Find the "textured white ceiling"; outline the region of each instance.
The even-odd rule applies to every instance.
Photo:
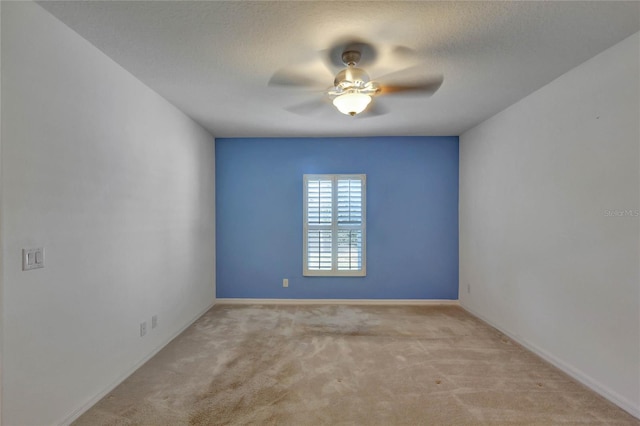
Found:
[[[125,1],[42,1],[43,7],[218,137],[438,135],[458,135],[619,41],[640,30],[640,2],[377,2],[307,1],[303,2]],[[284,67],[322,79],[330,86],[337,68],[330,72],[323,64],[321,52],[348,36],[373,43],[378,52],[376,61],[366,68],[372,78],[415,64],[426,76],[444,74],[444,84],[432,97],[379,97],[374,100],[390,112],[384,115],[365,118],[354,118],[339,114],[329,103],[308,116],[291,113],[286,108],[322,97],[321,93],[299,89],[267,86],[270,76]],[[397,45],[412,48],[417,54],[406,57],[390,54]]]

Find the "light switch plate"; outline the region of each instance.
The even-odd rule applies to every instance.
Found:
[[[44,263],[45,259],[44,254],[44,248],[32,248],[28,249],[22,249],[22,270],[24,271],[41,268],[44,268]]]

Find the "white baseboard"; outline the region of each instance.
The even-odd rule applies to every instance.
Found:
[[[259,304],[266,305],[319,305],[323,304],[344,305],[455,305],[459,305],[458,300],[432,299],[285,299],[253,298],[216,298],[216,304],[237,305]]]
[[[119,376],[117,379],[79,408],[75,410],[62,421],[59,425],[68,425],[79,418],[83,414],[94,405],[112,391],[145,363],[154,356],[169,343],[195,322],[198,319],[214,306],[215,302],[215,298],[213,303],[197,314],[182,327],[177,331],[171,335],[155,348],[146,356],[134,365],[127,371]]]
[[[461,307],[471,314],[507,336],[530,351],[537,355],[587,387],[640,420],[640,407],[635,402],[631,401],[592,378],[579,369],[566,362],[518,335],[515,335],[494,323],[464,304],[460,304]]]

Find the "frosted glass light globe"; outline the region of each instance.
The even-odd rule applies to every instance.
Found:
[[[353,116],[360,113],[365,110],[371,101],[371,97],[367,95],[359,93],[355,93],[346,93],[335,98],[333,101],[334,106],[342,113],[344,114]]]

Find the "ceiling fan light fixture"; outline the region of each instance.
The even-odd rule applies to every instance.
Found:
[[[354,116],[364,111],[371,101],[371,96],[356,92],[348,92],[338,96],[333,101],[333,105],[342,113],[347,115]]]

